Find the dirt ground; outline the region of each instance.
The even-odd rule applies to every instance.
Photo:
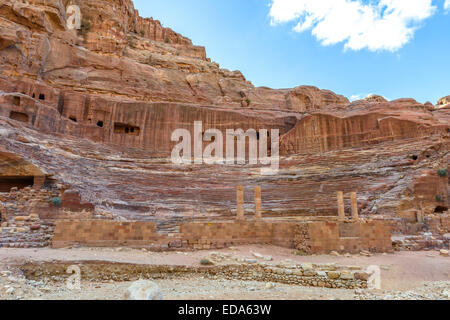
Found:
[[[336,263],[340,265],[368,267],[375,264],[381,268],[381,290],[358,290],[334,289],[275,284],[273,288],[267,289],[266,283],[249,281],[217,279],[208,279],[197,275],[173,279],[155,280],[162,290],[165,299],[171,300],[236,299],[276,299],[326,300],[343,299],[347,300],[356,299],[435,299],[450,300],[450,258],[441,256],[438,251],[410,252],[400,252],[393,254],[380,254],[369,257],[360,255],[342,256],[323,255],[319,256],[298,256],[293,254],[292,250],[271,246],[244,246],[223,250],[209,251],[157,253],[125,248],[112,249],[88,248],[58,249],[14,249],[4,248],[0,249],[0,299],[83,299],[96,300],[121,299],[130,282],[89,282],[82,279],[81,290],[68,290],[65,283],[48,283],[26,279],[13,267],[19,264],[28,262],[77,261],[98,261],[156,265],[183,265],[198,266],[201,259],[210,257],[215,251],[230,257],[219,264],[229,264],[243,258],[253,258],[252,253],[256,252],[262,255],[272,257],[274,263]]]

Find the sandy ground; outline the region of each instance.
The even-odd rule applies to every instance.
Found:
[[[438,251],[416,252],[400,252],[393,254],[382,254],[366,257],[360,255],[344,256],[298,256],[293,254],[291,250],[272,246],[244,246],[225,250],[211,251],[157,253],[125,248],[113,249],[86,248],[72,249],[0,249],[0,271],[7,271],[0,278],[0,298],[7,299],[120,299],[130,282],[95,283],[82,281],[81,290],[68,290],[64,283],[52,284],[23,279],[19,275],[8,272],[14,264],[28,262],[75,261],[104,261],[143,264],[168,265],[199,265],[200,259],[210,256],[211,252],[230,253],[233,259],[242,258],[252,258],[252,251],[273,257],[273,263],[336,263],[341,265],[366,267],[372,265],[377,265],[381,267],[382,290],[374,291],[315,288],[276,284],[274,288],[268,290],[265,283],[235,280],[207,279],[200,276],[191,276],[183,278],[160,280],[155,281],[162,289],[165,299],[291,299],[313,300],[345,299],[450,299],[450,258],[440,256]]]

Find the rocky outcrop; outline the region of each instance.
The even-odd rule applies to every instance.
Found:
[[[388,141],[424,137],[435,135],[446,135],[449,127],[449,123],[436,118],[424,106],[413,101],[403,99],[390,102],[384,102],[367,103],[357,102],[349,105],[343,110],[339,108],[329,109],[322,112],[313,112],[299,120],[294,128],[283,136],[281,144],[282,153],[287,154],[298,153],[319,152],[379,144],[384,141]]]
[[[437,107],[445,107],[450,105],[450,96],[445,96],[447,97],[444,97],[438,100],[437,105]]]
[[[378,102],[382,103],[383,102],[387,102],[387,100],[383,97],[379,95],[370,95],[362,100],[365,100],[363,101],[372,102]]]
[[[344,106],[349,103],[349,100],[343,96],[339,95],[327,90],[319,90],[318,88],[309,86],[301,86],[289,91],[286,95],[287,105],[290,109],[300,112],[310,112],[322,109],[329,105],[340,105]]]

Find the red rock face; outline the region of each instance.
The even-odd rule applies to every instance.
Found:
[[[361,102],[347,105],[345,109],[339,108],[332,108],[307,115],[299,121],[296,126],[283,137],[281,144],[281,151],[286,154],[310,152],[321,152],[379,144],[381,142],[423,137],[429,137],[435,135],[446,135],[448,130],[448,121],[443,121],[436,117],[421,104],[401,100],[392,102],[374,103],[367,103]]]
[[[435,177],[422,180],[424,169],[433,172],[448,167],[450,110],[444,97],[435,109],[431,104],[423,105],[409,98],[388,102],[379,95],[351,103],[348,99],[330,91],[306,86],[279,90],[254,86],[238,71],[229,71],[208,59],[204,48],[193,44],[191,40],[161,25],[159,21],[141,18],[130,0],[97,0],[75,1],[81,8],[82,25],[80,30],[67,30],[66,6],[73,2],[56,0],[19,2],[14,0],[3,0],[0,7],[0,145],[78,191],[84,200],[95,204],[98,209],[128,218],[157,221],[163,227],[171,229],[178,220],[208,214],[214,217],[233,217],[235,208],[235,187],[240,184],[250,188],[261,184],[263,192],[263,209],[268,216],[333,216],[337,214],[335,196],[337,191],[358,191],[362,214],[394,217],[409,210],[434,212],[437,207],[448,208],[448,179],[440,178],[437,190]],[[254,166],[174,166],[167,158],[175,144],[170,138],[173,130],[183,128],[193,132],[194,121],[203,121],[203,129],[280,129],[281,170],[278,175],[264,178]]]

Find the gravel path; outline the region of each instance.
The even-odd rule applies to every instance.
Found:
[[[270,246],[244,246],[241,247],[217,251],[229,257],[218,264],[237,263],[236,259],[253,257],[253,252],[272,257],[274,263],[335,263],[348,266],[362,266],[379,265],[382,271],[382,290],[375,291],[315,288],[277,284],[268,290],[265,283],[235,280],[207,279],[200,276],[188,276],[184,278],[156,280],[166,299],[293,299],[312,300],[343,299],[450,299],[450,258],[440,256],[438,251],[418,252],[400,252],[393,254],[381,254],[368,257],[359,255],[345,256],[295,256],[291,250]],[[15,264],[27,262],[68,261],[104,261],[143,264],[168,265],[199,265],[200,258],[209,257],[213,251],[157,253],[125,248],[113,249],[85,248],[81,249],[9,249],[1,248],[0,253],[0,299],[120,299],[130,282],[82,282],[80,291],[67,289],[64,283],[53,284],[25,279],[11,267]]]

